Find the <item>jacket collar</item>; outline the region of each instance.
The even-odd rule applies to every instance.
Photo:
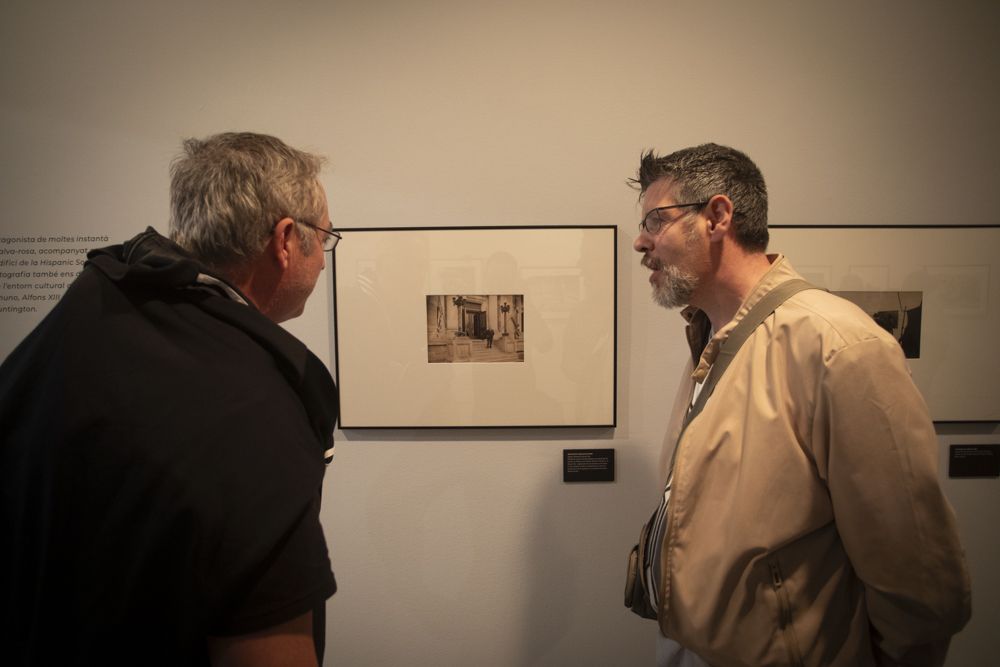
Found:
[[[195,283],[198,274],[205,268],[173,242],[157,233],[152,227],[148,227],[144,232],[121,244],[93,250],[88,255],[88,264],[94,266],[111,280],[118,283],[138,283],[163,287],[186,287]]]
[[[768,259],[771,263],[771,267],[746,297],[733,318],[709,339],[711,324],[706,314],[701,310],[693,306],[689,306],[681,311],[681,315],[687,323],[686,332],[694,366],[692,377],[694,381],[700,383],[707,377],[723,343],[727,340],[731,332],[755,304],[778,285],[789,280],[801,277],[782,254],[769,254]]]
[[[178,245],[155,231],[152,227],[147,227],[145,231],[121,244],[93,250],[88,255],[87,264],[96,268],[111,280],[118,283],[165,289],[194,288],[207,288],[244,305],[252,305],[248,298],[228,281],[202,264]]]

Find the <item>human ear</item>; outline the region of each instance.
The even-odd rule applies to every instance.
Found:
[[[268,254],[283,268],[287,268],[291,259],[291,245],[293,242],[292,235],[296,233],[294,220],[286,217],[279,221],[273,229],[270,241],[268,245]]]
[[[727,195],[717,194],[712,197],[707,204],[705,210],[705,214],[708,221],[708,228],[712,240],[720,240],[731,230],[734,208],[732,202]]]

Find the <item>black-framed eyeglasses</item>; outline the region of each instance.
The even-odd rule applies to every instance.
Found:
[[[708,204],[708,200],[702,202],[678,204],[659,207],[650,210],[639,224],[640,230],[645,230],[651,235],[656,235],[662,230],[665,224],[668,226],[680,219],[680,217],[669,220],[665,220],[660,216],[660,212],[670,209],[692,207],[694,206],[703,207]]]
[[[307,222],[296,220],[296,223],[302,224],[324,233],[322,245],[323,251],[332,251],[341,239],[341,234],[337,232],[317,226]]]

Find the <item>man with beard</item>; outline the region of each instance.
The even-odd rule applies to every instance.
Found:
[[[83,270],[54,309],[0,366],[0,505],[0,631],[5,665],[164,665],[316,666],[322,655],[325,601],[336,589],[319,516],[319,497],[336,417],[336,388],[324,364],[278,323],[300,315],[339,236],[332,228],[320,175],[322,160],[264,134],[228,133],[189,141],[171,169],[171,239],[150,228],[123,244],[92,251]]]
[[[767,195],[762,173],[744,153],[708,143],[660,157],[651,151],[643,156],[634,184],[641,190],[642,220],[634,245],[650,275],[654,301],[666,308],[682,308],[692,355],[684,385],[676,398],[665,444],[664,492],[630,559],[626,606],[659,623],[658,665],[941,665],[951,636],[963,627],[970,615],[970,585],[952,511],[942,494],[937,476],[937,438],[925,405],[910,377],[899,345],[854,304],[806,284],[781,254],[768,254]]]

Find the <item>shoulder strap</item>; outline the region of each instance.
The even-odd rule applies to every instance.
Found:
[[[684,427],[699,414],[713,391],[716,384],[742,345],[759,325],[785,301],[793,295],[806,289],[819,289],[803,279],[792,279],[778,285],[753,306],[744,317],[734,328],[722,346],[713,364],[706,382],[697,399],[685,418]]]

